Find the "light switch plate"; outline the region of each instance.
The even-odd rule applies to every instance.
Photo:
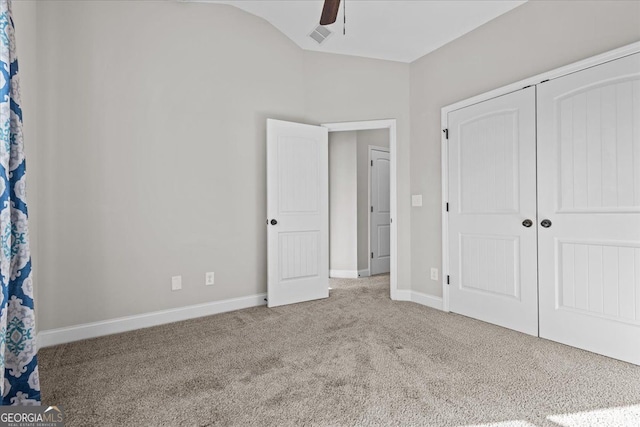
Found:
[[[421,207],[422,205],[422,195],[412,195],[412,206],[415,207]]]
[[[437,281],[438,279],[438,269],[436,268],[431,268],[430,275],[431,275],[431,279]]]

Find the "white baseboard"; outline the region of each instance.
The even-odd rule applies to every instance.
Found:
[[[258,294],[250,296],[236,298],[165,310],[90,323],[55,329],[39,331],[37,335],[38,348],[41,348],[92,338],[175,322],[258,306],[265,305],[266,294]],[[396,290],[392,298],[398,301],[410,301],[440,310],[444,309],[442,298],[410,290]],[[357,278],[357,271],[338,271],[336,273],[352,273],[348,278]]]
[[[358,278],[358,271],[356,270],[353,271],[349,270],[329,270],[329,277],[332,278]]]
[[[201,317],[252,307],[265,305],[266,293],[206,303],[136,315],[49,330],[38,331],[37,338],[38,347],[42,348],[70,342],[118,333]]]
[[[363,270],[359,270],[357,273],[359,277],[370,277],[370,271],[369,269],[365,269]]]
[[[415,291],[411,291],[411,301],[439,310],[443,310],[443,298]]]
[[[410,290],[404,290],[398,289],[393,293],[392,298],[393,299],[397,301],[411,301],[411,295],[412,291]]]
[[[407,290],[396,290],[392,298],[398,301],[409,301],[413,302],[439,310],[443,310],[443,302],[442,298],[430,295],[415,291]]]

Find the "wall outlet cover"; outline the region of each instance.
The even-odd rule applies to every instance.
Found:
[[[172,291],[176,291],[182,289],[182,277],[180,276],[173,276],[171,280],[171,287]]]
[[[207,272],[205,276],[205,285],[209,286],[210,285],[214,285],[215,281],[215,277],[214,272]]]
[[[412,206],[415,207],[421,207],[423,203],[422,200],[422,195],[412,195]]]

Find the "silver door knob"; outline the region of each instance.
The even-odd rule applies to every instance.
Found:
[[[546,219],[545,219],[541,221],[541,226],[545,228],[547,228],[551,227],[552,223],[550,220]]]
[[[525,219],[522,223],[523,226],[528,228],[532,226],[533,224],[532,220],[528,219]]]

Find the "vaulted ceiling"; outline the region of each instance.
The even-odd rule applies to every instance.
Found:
[[[405,62],[411,62],[525,2],[520,0],[439,0],[406,1],[402,0],[347,0],[343,0],[336,23],[328,26],[332,33],[321,45],[309,36],[318,25],[323,4],[321,0],[194,0],[232,5],[267,20],[286,35],[303,49]],[[343,35],[343,18],[346,5],[346,35]]]

